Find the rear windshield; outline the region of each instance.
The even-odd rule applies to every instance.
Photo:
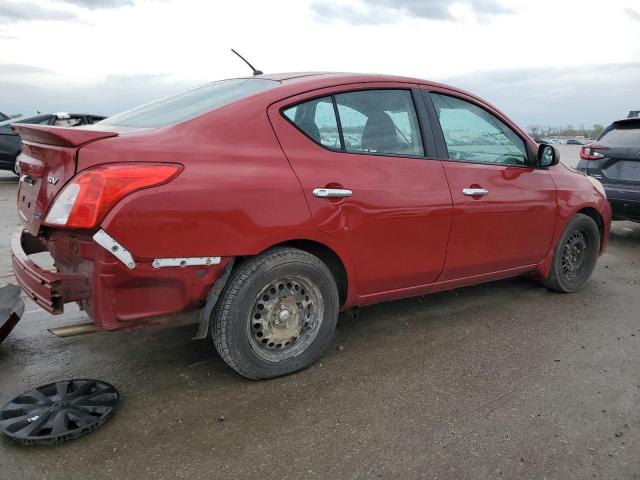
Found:
[[[630,122],[627,124],[615,124],[608,128],[598,141],[607,145],[608,146],[640,146],[640,122]]]
[[[261,79],[233,79],[215,82],[191,89],[183,93],[158,100],[132,109],[108,118],[98,123],[104,125],[140,127],[155,128],[177,123],[199,115],[279,85],[277,81]]]
[[[23,122],[26,120],[29,120],[29,117],[25,116],[21,116],[19,117],[13,118],[0,122],[0,126],[10,125],[14,123],[18,123]]]

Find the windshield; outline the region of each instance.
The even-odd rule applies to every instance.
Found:
[[[250,78],[252,79],[236,79],[219,81],[191,89],[183,93],[161,99],[102,120],[99,124],[106,125],[155,128],[177,123],[226,105],[279,85],[278,81]]]

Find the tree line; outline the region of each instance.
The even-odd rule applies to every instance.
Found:
[[[572,125],[560,126],[545,126],[535,124],[537,125],[529,125],[528,130],[531,135],[536,138],[561,137],[581,137],[595,139],[599,137],[605,127],[600,124],[595,124],[590,127],[587,127],[583,125],[576,127]]]

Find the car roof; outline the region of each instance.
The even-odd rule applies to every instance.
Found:
[[[258,78],[268,80],[277,81],[283,84],[283,86],[297,87],[302,91],[316,89],[342,84],[376,82],[386,82],[409,83],[444,88],[478,98],[480,98],[471,93],[455,87],[437,82],[411,77],[385,74],[365,73],[337,72],[321,72],[297,72],[283,73],[261,74],[257,76],[242,78]]]

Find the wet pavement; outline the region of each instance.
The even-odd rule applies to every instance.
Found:
[[[220,360],[210,340],[193,341],[194,326],[129,333],[101,333],[59,340],[45,329],[86,320],[83,313],[71,308],[61,317],[50,317],[28,301],[24,318],[0,349],[0,404],[34,386],[69,378],[97,378],[116,385],[123,399],[114,417],[97,433],[58,447],[22,447],[0,438],[0,478],[26,479],[91,478],[97,479],[158,478],[210,479],[391,478],[467,479],[503,478],[610,479],[640,478],[640,224],[615,223],[609,248],[584,291],[569,296],[550,292],[525,277],[364,308],[357,319],[342,316],[332,346],[318,363],[301,373],[269,381],[253,382],[239,377]],[[13,207],[16,179],[0,176],[0,284],[10,283],[8,247],[10,234],[19,223]]]

